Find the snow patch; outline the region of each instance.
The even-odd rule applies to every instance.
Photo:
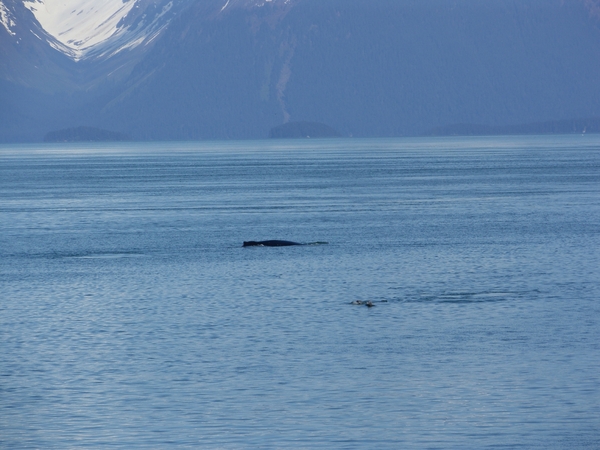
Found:
[[[38,0],[23,1],[25,6],[32,12],[45,31],[66,47],[71,50],[70,54],[75,60],[80,59],[91,49],[112,37],[126,31],[121,22],[136,4],[134,0]]]
[[[242,7],[249,8],[257,7],[259,8],[271,3],[281,3],[285,5],[291,3],[291,0],[222,0],[226,2],[222,8],[221,8],[220,12],[222,12],[231,5],[232,6]]]
[[[168,14],[174,6],[173,0],[163,6],[159,14],[149,21],[142,21],[135,27],[131,27],[124,33],[119,33],[113,37],[109,38],[103,45],[99,45],[89,51],[90,56],[108,58],[113,56],[125,50],[134,48],[143,45],[148,45],[157,38],[170,22]],[[143,18],[147,18],[146,13]]]
[[[6,6],[0,1],[0,22],[5,28],[10,35],[14,36],[17,34],[11,30],[16,25],[12,17],[10,12]]]
[[[198,0],[24,0],[23,5],[31,11],[41,26],[50,37],[48,41],[49,45],[77,61],[84,59],[108,58],[125,50],[146,45],[153,41],[169,24],[172,19],[186,6]],[[287,6],[292,0],[222,0],[221,12],[234,7],[260,7],[270,4],[282,3]],[[11,23],[1,1],[0,17],[5,28],[10,29]]]

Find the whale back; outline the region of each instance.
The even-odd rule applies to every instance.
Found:
[[[257,246],[261,246],[276,247],[284,246],[303,245],[296,242],[291,241],[279,240],[267,240],[265,241],[243,241],[243,247]]]

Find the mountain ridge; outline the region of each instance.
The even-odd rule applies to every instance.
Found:
[[[154,140],[238,139],[267,137],[272,128],[288,122],[308,121],[326,123],[344,136],[366,137],[419,135],[429,130],[459,123],[478,123],[492,127],[600,116],[600,87],[596,81],[600,68],[600,1],[594,0],[496,0],[485,3],[474,0],[385,0],[348,2],[344,0],[211,0],[178,4],[166,25],[149,45],[129,48],[106,57],[89,57],[76,61],[48,45],[32,13],[14,0],[1,1],[15,17],[12,35],[0,24],[0,118],[0,142],[41,140],[47,131],[84,125],[128,133],[133,139]]]
[[[432,129],[425,132],[422,136],[475,136],[498,135],[528,135],[535,134],[539,135],[550,134],[595,134],[600,133],[600,118],[596,117],[590,118],[581,118],[519,124],[495,126],[476,124],[453,124]]]

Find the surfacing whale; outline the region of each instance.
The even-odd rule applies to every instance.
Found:
[[[290,241],[282,240],[267,240],[265,241],[243,241],[243,247],[257,246],[274,247],[290,246],[299,245],[312,245],[327,244],[327,242],[302,243]]]
[[[291,241],[279,240],[268,240],[264,241],[243,241],[243,247],[256,246],[278,247],[285,246],[301,245],[303,244]]]

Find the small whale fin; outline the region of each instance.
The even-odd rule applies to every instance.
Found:
[[[292,241],[280,240],[268,240],[264,241],[243,241],[243,247],[259,246],[268,247],[280,247],[287,246],[308,245],[321,245],[328,244],[328,242],[320,241],[308,243],[300,243]]]

